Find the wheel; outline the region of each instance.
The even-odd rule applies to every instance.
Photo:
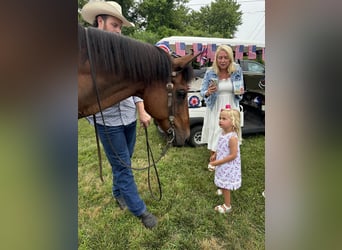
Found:
[[[191,128],[190,132],[190,136],[188,140],[188,144],[191,146],[196,147],[203,145],[201,142],[201,138],[202,126],[196,126],[192,128]]]

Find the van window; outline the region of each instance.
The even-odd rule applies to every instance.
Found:
[[[248,71],[259,73],[264,73],[264,66],[255,62],[248,62]]]

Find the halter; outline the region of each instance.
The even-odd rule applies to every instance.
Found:
[[[178,70],[180,71],[173,71],[171,74],[171,78],[172,80],[166,84],[166,86],[168,98],[167,102],[168,108],[170,128],[167,129],[168,140],[167,143],[170,144],[174,141],[175,137],[175,127],[174,118],[175,118],[174,114],[174,110],[172,105],[173,95],[173,89],[174,85],[173,82],[173,78],[177,76],[177,74],[181,72],[183,70]]]
[[[167,142],[170,144],[174,141],[175,137],[175,132],[174,115],[172,103],[173,95],[173,90],[174,84],[171,82],[170,82],[166,84],[167,93],[168,97],[167,102],[169,113],[169,117],[170,127],[167,131],[168,137],[169,138]]]

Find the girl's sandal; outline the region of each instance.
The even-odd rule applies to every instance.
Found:
[[[224,213],[229,213],[232,209],[232,208],[230,205],[229,207],[224,204],[220,205],[219,205],[215,207],[215,211],[219,211],[218,212],[223,214]]]

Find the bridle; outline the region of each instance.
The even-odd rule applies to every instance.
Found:
[[[165,155],[168,149],[172,144],[176,137],[175,128],[174,117],[173,95],[173,91],[174,85],[173,80],[183,69],[171,72],[171,77],[169,77],[170,81],[166,84],[167,96],[168,114],[169,112],[168,118],[170,125],[166,132],[167,134],[167,144],[161,154],[158,160],[154,161],[152,152],[148,140],[147,129],[145,126],[146,141],[149,166],[142,168],[134,168],[128,165],[124,162],[120,158],[115,151],[111,143],[109,143],[113,152],[123,165],[132,169],[137,170],[143,170],[148,169],[148,175],[150,175],[150,166],[151,168],[150,159],[150,155],[152,158],[153,164],[157,178],[159,186],[160,195],[158,200],[161,200],[162,195],[161,191],[161,187],[158,174],[156,167],[156,163]],[[105,122],[100,101],[99,93],[96,82],[96,74],[95,69],[92,62],[92,55],[91,53],[87,29],[85,29],[89,61],[90,67],[93,85],[96,93],[97,99],[98,104],[105,132],[108,136],[106,129]],[[95,114],[93,115],[96,138],[98,154],[99,161],[100,177],[101,181],[104,182],[102,172],[102,165],[100,148],[97,129],[96,122],[96,118]],[[154,199],[154,196],[151,189],[150,182],[150,178],[148,178],[148,182],[151,194]],[[110,142],[109,137],[108,140]]]
[[[168,119],[170,124],[170,128],[166,130],[167,136],[167,143],[170,144],[175,140],[176,133],[175,132],[175,125],[174,120],[175,116],[174,116],[173,99],[173,91],[174,85],[173,80],[177,75],[177,74],[182,72],[183,69],[182,69],[178,71],[172,71],[171,74],[171,78],[170,76],[171,81],[170,81],[166,84],[167,94],[168,100],[167,98],[168,112],[169,114]]]
[[[174,84],[171,82],[170,82],[166,84],[167,94],[168,99],[167,97],[168,112],[169,114],[168,119],[170,124],[170,128],[166,130],[167,134],[167,139],[168,137],[167,143],[170,144],[174,141],[175,137],[175,134],[174,111],[172,103],[173,99],[173,90]]]

